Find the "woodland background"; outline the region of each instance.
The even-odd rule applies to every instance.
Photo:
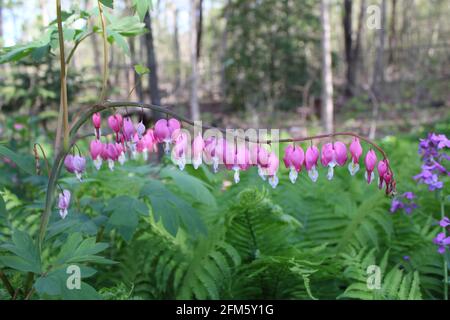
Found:
[[[0,0],[0,279],[7,278],[16,292],[1,282],[0,299],[174,299],[444,299],[445,293],[443,261],[450,261],[449,254],[439,255],[433,240],[439,230],[440,211],[448,207],[448,182],[440,193],[430,192],[411,178],[420,172],[421,161],[417,151],[419,139],[434,131],[449,136],[450,74],[450,8],[448,0],[178,0],[154,0],[152,10],[142,16],[147,32],[131,20],[115,20],[114,44],[109,46],[108,99],[140,101],[164,105],[185,116],[223,128],[282,128],[282,136],[300,137],[330,131],[352,131],[374,139],[386,151],[395,174],[399,194],[410,190],[417,195],[414,214],[390,213],[391,200],[373,184],[367,186],[362,171],[352,178],[345,167],[337,169],[333,181],[326,181],[323,167],[317,183],[312,183],[303,173],[295,185],[289,182],[287,170],[280,168],[280,184],[275,190],[263,185],[254,169],[242,173],[240,184],[233,184],[230,173],[222,171],[215,175],[204,166],[179,172],[167,158],[131,161],[111,172],[106,167],[97,172],[90,163],[83,184],[65,171],[59,182],[72,190],[72,201],[68,217],[62,221],[55,206],[41,253],[34,246],[48,181],[45,174],[37,175],[32,151],[34,143],[40,143],[50,160],[54,157],[55,132],[60,102],[60,73],[58,52],[51,41],[29,42],[43,37],[56,16],[53,0]],[[83,15],[97,6],[97,1],[61,1],[68,27],[65,33],[67,51],[75,45],[83,25],[69,26],[70,16],[81,13],[95,29],[93,34],[78,44],[78,52],[71,58],[68,82],[70,117],[97,102],[102,84],[103,57],[102,38],[98,16]],[[82,290],[64,290],[66,265],[72,263],[82,265],[83,278]],[[373,263],[381,266],[383,277],[381,290],[368,290],[366,268]],[[138,1],[114,0],[114,17],[134,16]],[[378,7],[381,29],[368,27],[370,5]],[[159,115],[146,112],[145,123],[149,128]],[[80,150],[88,157],[88,143],[79,143]],[[142,110],[128,108],[138,119]],[[151,72],[140,73],[146,66]]]

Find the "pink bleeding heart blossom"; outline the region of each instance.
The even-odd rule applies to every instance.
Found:
[[[100,139],[101,133],[100,126],[101,128],[101,117],[100,113],[97,112],[92,115],[92,122],[95,129],[95,135],[97,139]]]
[[[172,137],[172,141],[174,141],[174,147],[172,151],[172,159],[174,163],[178,166],[180,170],[184,170],[186,163],[186,158],[188,143],[188,138],[187,134],[180,129],[178,129],[173,132]]]
[[[172,137],[174,131],[181,128],[180,122],[176,119],[172,118],[168,120],[164,119],[162,119],[158,120],[155,124],[154,131],[154,135],[156,139],[159,143],[163,142],[165,143],[165,147],[164,149],[167,154],[170,150],[170,144],[173,142]]]
[[[202,164],[203,150],[205,146],[205,143],[201,134],[199,133],[194,139],[194,140],[192,144],[192,163],[194,168],[196,169]]]
[[[239,183],[240,179],[240,171],[246,171],[250,165],[250,155],[249,151],[245,145],[240,144],[236,146],[234,141],[232,145],[227,143],[225,145],[224,163],[228,170],[234,170],[234,179],[235,183]]]
[[[140,121],[137,126],[136,129],[136,131],[138,135],[139,139],[141,139],[146,131],[146,128],[142,121]]]
[[[112,131],[116,133],[116,141],[119,141],[119,132],[121,131],[123,124],[123,119],[121,115],[119,114],[115,114],[108,117],[108,124]]]
[[[318,173],[317,168],[319,156],[319,151],[317,147],[313,145],[309,147],[308,147],[305,154],[305,167],[308,173],[308,175],[313,182],[316,182],[318,178]]]
[[[214,173],[217,173],[220,160],[221,159],[222,159],[221,147],[219,145],[219,140],[223,147],[223,141],[218,139],[218,138],[214,136],[208,138],[204,140],[204,148],[205,162],[209,164],[212,164]]]
[[[388,171],[388,166],[387,159],[382,159],[384,160],[380,160],[378,164],[377,169],[379,176],[379,181],[378,185],[380,189],[383,187],[383,183],[385,183],[385,176]]]
[[[67,216],[70,203],[71,195],[70,191],[66,189],[64,189],[59,195],[58,205],[59,213],[62,219],[63,219]]]
[[[125,141],[131,141],[133,137],[136,132],[136,130],[132,121],[130,117],[125,117],[123,121],[123,128],[122,130]]]
[[[148,160],[148,153],[151,152],[155,152],[156,150],[156,143],[155,139],[153,135],[153,131],[152,129],[148,129],[142,137],[137,143],[136,147],[137,151],[138,152],[143,154],[144,160]]]
[[[349,150],[351,155],[352,161],[349,163],[348,168],[349,171],[352,176],[356,174],[359,170],[360,168],[359,163],[359,159],[361,156],[363,151],[359,140],[357,137],[353,137],[353,139],[349,147]]]
[[[120,153],[119,155],[119,150],[117,149],[116,144],[110,143],[109,143],[104,146],[102,154],[102,159],[107,160],[109,169],[112,171],[114,170],[114,162],[118,160]],[[117,145],[121,145],[119,144],[117,143]]]
[[[92,115],[92,122],[95,128],[98,129],[100,128],[101,124],[101,117],[100,113],[97,112]]]
[[[101,156],[103,151],[104,145],[99,141],[101,140],[92,140],[90,144],[90,151],[91,157],[97,170],[99,170],[101,166],[102,162],[102,158]]]
[[[268,174],[269,156],[269,152],[263,146],[256,144],[252,146],[251,146],[249,158],[251,166],[252,165],[256,165],[258,168],[258,175],[265,181]]]
[[[64,163],[66,170],[70,172],[71,173],[75,173],[76,177],[81,181],[81,178],[82,174],[85,170],[86,161],[85,158],[78,155],[73,156],[73,155],[68,154],[65,158]]]
[[[271,152],[268,158],[268,164],[267,168],[268,180],[269,184],[275,189],[278,184],[279,180],[277,176],[277,172],[279,167],[279,159],[277,155],[273,152]]]
[[[343,166],[347,160],[347,152],[346,147],[344,143],[337,141],[339,142],[329,143],[325,144],[322,148],[321,162],[324,167],[328,167],[328,172],[327,176],[328,180],[332,179],[334,175],[334,168],[336,165]]]
[[[298,174],[301,170],[305,160],[305,154],[302,148],[299,146],[288,145],[288,146],[285,150],[285,155],[283,158],[284,163],[287,169],[290,169],[289,177],[291,182],[293,183],[297,180]]]
[[[118,143],[116,142],[114,146],[115,146],[116,152],[118,156],[117,159],[118,162],[122,165],[124,164],[126,160],[125,149],[122,143]]]
[[[370,149],[366,155],[364,162],[365,162],[366,170],[365,177],[369,185],[373,180],[374,178],[374,173],[373,173],[375,166],[377,162],[377,157],[375,152],[373,151],[375,150]]]

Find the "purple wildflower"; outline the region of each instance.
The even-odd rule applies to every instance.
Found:
[[[446,237],[445,233],[442,232],[438,234],[433,240],[434,243],[440,247],[438,247],[438,251],[440,254],[444,254],[446,249],[446,246],[450,245],[450,237]]]
[[[441,227],[445,228],[450,225],[450,219],[447,217],[445,217],[439,221],[441,222],[439,223]]]
[[[407,215],[411,214],[413,210],[417,208],[417,205],[412,200],[416,197],[414,193],[410,192],[406,192],[400,196],[396,197],[392,200],[390,211],[391,213],[395,213],[397,211],[403,209]]]

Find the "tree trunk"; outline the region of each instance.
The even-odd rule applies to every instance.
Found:
[[[173,51],[174,55],[175,73],[174,91],[177,96],[180,88],[181,81],[180,58],[179,36],[178,27],[178,14],[179,10],[178,9],[174,4],[172,12],[173,18]]]
[[[397,40],[397,34],[396,36],[397,30],[396,26],[397,12],[397,0],[392,0],[391,12],[390,23],[389,44],[389,54],[388,63],[393,65],[394,61],[394,52]]]
[[[343,19],[344,39],[345,53],[346,67],[346,82],[345,95],[350,98],[353,94],[354,80],[354,62],[352,54],[353,47],[352,28],[352,20],[353,4],[353,0],[344,0],[344,12]]]
[[[382,0],[381,7],[381,25],[378,31],[378,39],[377,50],[374,68],[373,75],[373,83],[372,81],[373,92],[379,100],[380,88],[384,81],[384,61],[385,39],[386,13],[386,0]]]
[[[138,100],[142,102],[144,101],[144,99],[142,87],[142,83],[139,75],[135,72],[134,68],[130,68],[132,75],[131,81],[132,85],[130,89],[132,90],[134,88]],[[137,64],[136,54],[135,39],[134,37],[130,37],[129,40],[130,54],[131,58],[131,62],[133,66]]]
[[[322,30],[322,120],[325,131],[329,133],[333,132],[333,109],[334,111],[333,102],[332,65],[331,52],[330,32],[329,9],[329,0],[321,0],[321,9],[320,7]]]
[[[152,104],[159,105],[161,104],[159,89],[158,81],[157,64],[154,47],[152,27],[151,16],[148,11],[144,19],[146,27],[149,31],[145,36],[145,42],[147,50],[147,66],[150,70],[149,77],[149,90],[150,100]],[[161,114],[160,116],[156,118],[161,118]]]
[[[224,9],[224,28],[221,36],[220,47],[220,89],[222,100],[224,100],[226,96],[226,78],[225,61],[227,48],[228,32],[228,22],[230,15],[230,11],[231,11],[229,7],[232,0],[228,0],[226,5]]]
[[[347,66],[346,73],[346,84],[345,93],[346,97],[351,97],[354,95],[357,81],[357,72],[360,59],[360,54],[361,42],[366,6],[366,0],[362,0],[358,17],[358,22],[355,40],[353,40],[352,15],[353,9],[353,0],[345,0],[344,5],[344,15],[343,20],[346,66]]]
[[[3,0],[0,0],[0,46],[3,46],[3,9],[4,5]]]
[[[199,34],[197,29],[198,25],[197,20],[199,7],[196,0],[190,0],[190,47],[191,69],[191,77],[190,81],[191,83],[190,102],[191,116],[193,120],[200,120],[200,110],[198,100],[198,41],[197,39]]]

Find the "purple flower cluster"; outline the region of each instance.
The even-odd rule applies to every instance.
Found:
[[[413,192],[406,192],[400,196],[394,198],[391,204],[390,212],[393,213],[397,212],[399,210],[404,210],[407,215],[411,214],[413,210],[417,208],[416,202],[415,204],[413,200],[416,197]]]
[[[439,176],[446,176],[450,175],[450,172],[442,165],[442,161],[446,160],[450,160],[450,156],[443,152],[442,150],[446,148],[450,148],[450,140],[443,134],[429,133],[427,139],[420,139],[419,148],[419,155],[421,155],[423,163],[421,173],[413,177],[416,180],[420,183],[424,183],[428,185],[430,191],[443,188],[443,182],[439,180]]]

